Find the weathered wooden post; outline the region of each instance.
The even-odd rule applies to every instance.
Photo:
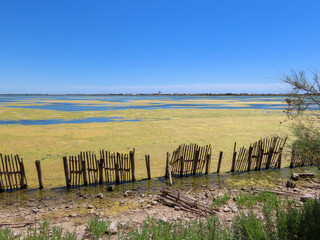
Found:
[[[84,186],[87,186],[88,185],[87,176],[87,170],[85,158],[85,156],[83,159],[81,154],[78,158],[79,161],[81,161],[82,167],[83,178]]]
[[[248,162],[247,171],[250,171],[251,169],[251,163],[252,157],[251,159],[253,148],[252,146],[249,147],[248,158]]]
[[[99,167],[99,183],[102,184],[103,184],[103,173],[104,159],[102,158],[101,157],[99,163],[98,161]]]
[[[150,180],[151,179],[150,164],[150,155],[145,155],[146,166],[148,178]]]
[[[184,160],[182,155],[180,158],[180,165],[181,163],[180,168],[180,177],[183,177],[184,169]]]
[[[211,163],[211,153],[210,153],[206,155],[206,164],[205,173],[206,175],[209,174],[209,171]]]
[[[170,154],[171,153],[167,152],[166,166],[165,173],[165,178],[168,178],[169,174],[168,169],[168,163],[170,163]]]
[[[70,180],[69,170],[67,158],[65,155],[63,158],[64,170],[65,174],[66,186],[68,188],[70,188],[71,185]]]
[[[273,147],[271,147],[269,151],[268,156],[266,167],[266,169],[269,169],[270,165],[273,155],[274,151]]]
[[[42,173],[40,160],[36,160],[35,163],[38,176],[39,186],[40,189],[43,189],[43,182]]]
[[[170,185],[172,185],[172,177],[171,173],[170,160],[171,159],[167,158],[167,170],[169,177]]]
[[[116,183],[119,184],[119,167],[118,163],[115,163],[115,171],[116,179]]]
[[[217,172],[218,174],[220,171],[221,163],[222,161],[223,153],[224,152],[220,151],[218,163]]]
[[[234,152],[233,155],[232,161],[231,172],[234,172],[235,170],[235,164],[237,152]]]
[[[237,152],[236,151],[236,141],[234,144],[234,148],[232,161],[231,172],[234,172],[235,170],[235,164]]]
[[[135,178],[135,162],[134,158],[135,150],[134,148],[132,152],[131,150],[129,153],[131,165],[132,181],[133,181],[137,180]]]
[[[25,171],[24,166],[23,159],[21,158],[19,162],[20,166],[20,174],[21,178],[20,183],[21,189],[26,188],[27,186]]]
[[[199,149],[195,150],[193,162],[193,175],[196,175],[197,166],[199,155]]]

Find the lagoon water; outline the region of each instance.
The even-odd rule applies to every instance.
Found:
[[[252,109],[275,110],[283,110],[286,105],[285,100],[286,96],[162,96],[158,95],[154,96],[139,95],[135,96],[122,96],[76,95],[0,95],[0,107],[48,110],[73,112],[90,111],[107,111],[122,110],[139,109],[143,110],[164,109]],[[101,122],[118,121],[117,119],[103,118],[88,118],[65,121],[60,119],[38,120],[26,120],[12,121],[8,119],[0,121],[0,125],[9,124],[40,125],[54,124],[75,123]],[[125,121],[131,121],[126,119]]]

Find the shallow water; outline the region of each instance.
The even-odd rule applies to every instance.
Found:
[[[57,119],[36,120],[0,120],[0,125],[10,125],[14,124],[27,125],[41,125],[62,124],[67,124],[84,123],[88,123],[109,122],[126,122],[133,121],[137,122],[142,120],[137,119],[133,120],[123,119],[120,117],[99,117],[101,118],[95,117],[90,117],[92,118],[78,119],[69,120]]]
[[[213,173],[197,177],[173,178],[173,184],[171,187],[185,192],[191,189],[196,192],[204,189],[205,187],[217,189],[226,187],[227,188],[258,187],[265,188],[272,188],[279,185],[284,186],[287,180],[289,180],[292,173],[301,172],[310,172],[315,173],[315,179],[320,180],[320,172],[317,168],[310,166],[306,167],[290,168],[275,169],[237,173],[230,173],[230,172],[221,174]],[[116,190],[112,192],[106,191],[106,185],[98,185],[73,188],[68,190],[64,187],[56,188],[44,188],[43,190],[35,189],[28,189],[9,192],[4,192],[0,193],[0,203],[9,205],[16,204],[23,204],[30,199],[36,201],[62,201],[66,202],[78,199],[79,192],[84,195],[93,197],[99,193],[103,193],[106,197],[115,198],[121,197],[126,190],[134,190],[136,194],[142,193],[153,194],[159,194],[160,190],[166,187],[169,187],[168,181],[164,177],[148,179],[116,185]]]
[[[38,109],[73,112],[74,111],[95,111],[118,110],[141,109],[145,110],[156,109],[176,109],[187,108],[210,109],[278,109],[281,107],[285,106],[285,96],[46,96],[10,95],[0,95],[0,104],[5,107],[16,108]],[[229,104],[215,104],[205,103],[206,100],[232,101],[234,103],[245,103],[247,106],[233,106]],[[135,101],[154,101],[149,104],[141,105],[139,102],[135,103]],[[184,101],[204,101],[201,103],[187,103]],[[105,103],[101,102],[99,104],[95,103],[90,103],[90,101],[106,101]],[[67,102],[68,101],[86,101],[88,102],[73,103]],[[114,105],[107,102],[116,103],[122,103],[119,105]],[[58,101],[66,101],[66,102],[49,102],[52,101]],[[12,105],[12,103],[17,103],[17,106]],[[266,102],[263,104],[255,102]],[[130,105],[126,105],[125,103],[130,103]],[[23,104],[24,102],[29,104]]]

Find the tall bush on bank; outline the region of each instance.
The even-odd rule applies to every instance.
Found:
[[[306,73],[305,71],[292,71],[290,75],[285,75],[284,82],[288,84],[291,90],[289,98],[286,99],[287,105],[285,111],[289,119],[294,120],[292,130],[295,137],[292,146],[296,153],[296,155],[308,162],[312,162],[320,169],[320,130],[319,132],[320,124],[320,84],[318,72],[314,71]]]

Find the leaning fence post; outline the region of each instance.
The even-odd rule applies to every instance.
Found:
[[[184,169],[184,160],[182,155],[180,158],[180,165],[181,163],[180,168],[180,177],[183,177]]]
[[[167,154],[166,164],[165,173],[165,178],[168,178],[169,174],[168,169],[168,164],[170,161],[170,154],[168,151]]]
[[[232,161],[231,172],[234,172],[235,170],[235,164],[237,152],[236,151],[236,141],[234,144],[234,148]]]
[[[234,152],[233,155],[232,164],[231,168],[231,172],[234,172],[235,170],[235,164],[237,152]]]
[[[101,157],[99,162],[98,160],[99,168],[99,183],[102,184],[103,184],[103,171],[104,159],[102,158]]]
[[[40,160],[36,160],[35,163],[38,176],[39,186],[40,189],[43,189],[43,182],[42,173]]]
[[[132,149],[134,150],[129,152],[130,156],[131,168],[132,177],[132,181],[133,181],[137,180],[135,178],[135,162],[134,157],[135,149]]]
[[[170,185],[172,185],[172,177],[171,172],[170,161],[168,157],[167,160],[167,170],[169,177]]]
[[[206,164],[205,173],[206,175],[209,174],[209,171],[211,163],[211,154],[210,153],[206,155]]]
[[[150,155],[145,155],[146,166],[148,178],[150,180],[151,179],[150,164]]]
[[[270,169],[269,168],[274,152],[274,150],[272,146],[269,151],[267,162],[266,169]]]
[[[21,173],[20,171],[21,179],[20,183],[21,189],[22,189],[27,187],[27,183],[25,182],[26,178],[24,166],[22,157],[20,161],[19,160],[20,168]]]
[[[253,148],[252,146],[249,147],[248,158],[248,164],[247,171],[250,171],[251,169],[251,163],[252,157],[251,159]]]
[[[217,172],[218,174],[220,171],[221,163],[223,155],[223,153],[224,152],[220,151],[218,163]]]
[[[83,173],[83,176],[84,186],[87,186],[88,185],[87,176],[87,170],[85,158],[83,159],[82,160],[82,155],[81,158],[78,160],[81,161]]]
[[[115,166],[116,180],[117,185],[119,182],[119,167],[118,163],[115,163]]]
[[[196,150],[194,155],[193,164],[193,175],[196,175],[197,166],[199,155],[199,150]]]
[[[67,188],[70,188],[70,178],[68,164],[67,158],[65,155],[63,158],[64,169],[65,175],[66,184]]]

